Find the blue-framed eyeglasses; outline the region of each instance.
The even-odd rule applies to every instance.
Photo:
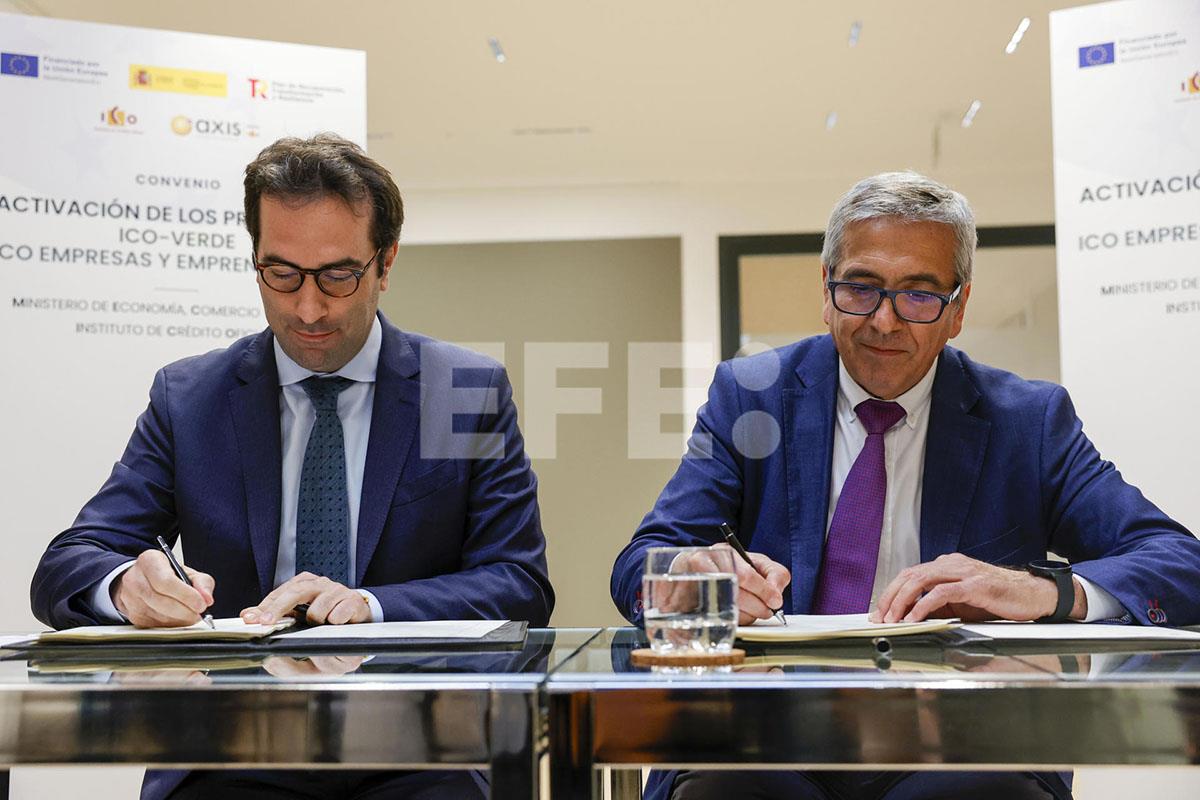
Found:
[[[920,290],[891,290],[863,283],[829,280],[827,284],[835,308],[844,313],[859,316],[869,316],[875,313],[886,297],[890,299],[897,317],[910,323],[929,324],[939,320],[946,306],[958,298],[963,286],[957,285],[949,295]]]

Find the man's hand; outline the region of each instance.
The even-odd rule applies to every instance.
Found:
[[[774,609],[780,608],[783,603],[783,590],[790,584],[791,576],[787,568],[762,554],[753,552],[747,553],[755,566],[749,565],[725,543],[713,545],[712,549],[729,549],[737,576],[739,590],[737,601],[739,625],[748,625],[756,620],[770,618]]]
[[[162,685],[209,686],[213,683],[211,677],[203,671],[184,668],[166,668],[158,670],[114,670],[112,674],[112,681],[116,683],[134,685],[147,685],[151,684]]]
[[[240,615],[246,623],[272,624],[291,612],[297,605],[305,603],[309,605],[307,620],[314,624],[343,624],[369,622],[371,618],[371,609],[365,597],[360,593],[325,577],[303,572],[277,587],[257,606],[244,609]]]
[[[313,656],[309,658],[295,658],[279,656],[272,656],[265,659],[262,665],[266,672],[277,677],[306,677],[326,675],[334,676],[346,674],[358,669],[365,660],[364,656],[340,655],[342,656]]]
[[[1057,607],[1058,593],[1053,580],[1032,575],[1028,572],[990,565],[957,553],[940,556],[933,561],[903,570],[883,591],[877,607],[870,612],[871,622],[911,622],[934,618],[957,617],[970,623],[998,619],[1020,621],[1033,620],[1051,615]],[[1086,596],[1077,580],[1075,585],[1075,603],[1069,616],[1073,619],[1083,619],[1087,612]]]
[[[191,625],[199,622],[204,611],[212,605],[215,582],[212,576],[184,567],[194,586],[190,587],[176,576],[163,552],[157,550],[147,550],[140,554],[133,565],[118,576],[110,586],[110,594],[117,609],[137,627],[177,627]]]

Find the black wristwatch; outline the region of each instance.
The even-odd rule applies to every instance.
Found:
[[[1052,579],[1055,583],[1058,591],[1058,603],[1052,615],[1035,620],[1040,623],[1059,623],[1067,620],[1074,605],[1075,594],[1072,569],[1069,563],[1050,560],[1036,560],[1028,563],[1025,568],[1030,574],[1040,577]]]

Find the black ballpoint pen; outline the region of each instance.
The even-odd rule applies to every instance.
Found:
[[[729,544],[748,565],[761,575],[763,575],[753,563],[744,547],[738,539],[732,528],[726,523],[721,523],[720,530],[727,544]],[[786,620],[782,613],[782,608],[772,610],[772,616],[782,624],[786,625]]]
[[[176,559],[169,545],[162,536],[157,536],[156,538],[161,550],[166,556],[171,566],[177,577],[190,587],[194,586],[187,574]],[[215,625],[211,614],[206,613],[202,617],[202,621],[205,622],[210,629],[215,629]]]

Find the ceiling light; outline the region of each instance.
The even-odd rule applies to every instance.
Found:
[[[861,21],[855,21],[851,24],[848,42],[849,47],[855,47],[859,41],[862,25]]]
[[[1031,23],[1030,18],[1024,17],[1018,25],[1010,40],[1005,48],[1005,53],[1010,55],[1014,53]]]
[[[968,109],[961,120],[961,125],[963,128],[967,128],[971,127],[976,116],[982,105],[980,100],[977,99],[972,101]]]
[[[836,126],[838,119],[838,113],[835,111],[830,111],[827,115],[825,121],[825,127],[827,131],[831,130]]]
[[[495,59],[499,63],[504,63],[506,60],[506,55],[500,43],[497,38],[491,37],[488,41],[491,51]]]

